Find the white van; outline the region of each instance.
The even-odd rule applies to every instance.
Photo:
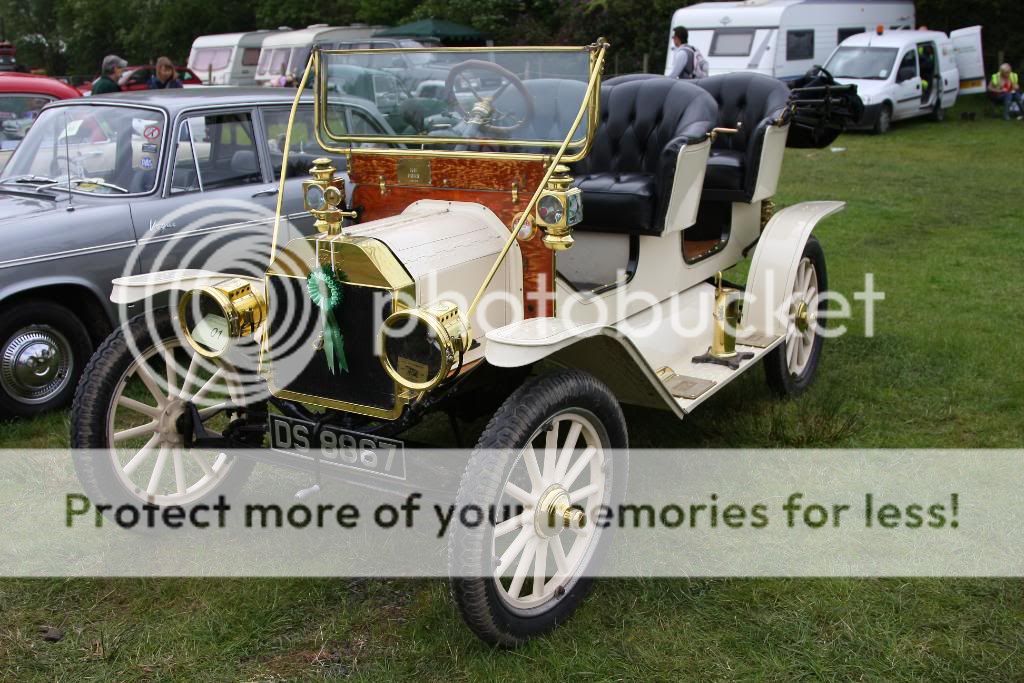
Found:
[[[705,2],[681,8],[673,14],[669,34],[669,50],[665,73],[669,74],[671,66],[671,27],[682,26],[689,30],[689,42],[707,58],[711,75],[739,71],[753,71],[783,79],[799,78],[815,65],[822,65],[835,47],[849,36],[874,29],[879,25],[892,29],[903,28],[910,29],[915,27],[915,9],[912,1],[786,0],[747,0],[731,2]]]
[[[336,27],[325,24],[315,24],[302,29],[277,33],[264,39],[256,71],[255,79],[258,85],[273,85],[282,76],[291,76],[296,79],[300,78],[314,45],[331,48],[340,43],[369,38],[375,33],[388,27],[357,24],[344,27]]]
[[[968,94],[985,91],[983,65],[981,61],[981,26],[975,26],[952,32],[950,36],[938,31],[903,30],[863,33],[844,40],[828,59],[825,68],[839,83],[857,85],[858,93],[865,105],[865,114],[857,127],[870,128],[879,133],[887,132],[892,121],[927,115],[941,121],[945,110],[953,106],[959,94]]]
[[[217,34],[199,36],[193,43],[187,65],[207,85],[256,85],[255,77],[261,49],[265,38],[275,32],[268,30],[261,30],[252,32]]]

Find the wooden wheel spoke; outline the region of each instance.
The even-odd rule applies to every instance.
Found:
[[[153,397],[157,402],[160,407],[166,404],[166,397],[151,369],[148,365],[145,360],[140,360],[136,367],[135,373],[139,378]]]
[[[544,487],[544,481],[538,465],[535,451],[531,444],[524,452],[523,460],[527,470],[533,490],[539,494]]]
[[[156,462],[147,487],[147,494],[151,496],[156,495],[165,464],[168,451],[168,447],[164,444],[161,444],[158,454]]]
[[[176,446],[172,450],[172,457],[175,477],[176,491],[179,494],[184,494],[187,490],[182,449]]]
[[[600,490],[600,486],[597,482],[569,493],[570,504],[574,504],[592,495]]]
[[[545,539],[537,542],[534,560],[534,569],[532,595],[536,597],[541,597],[544,593],[544,588],[546,581],[546,570],[549,541]]]
[[[567,489],[573,485],[583,471],[590,463],[596,454],[598,450],[592,446],[585,449],[573,466],[561,479],[562,486]]]
[[[558,573],[565,575],[569,570],[568,561],[561,540],[559,536],[554,536],[551,540],[550,546]]]
[[[553,479],[559,481],[564,477],[569,466],[572,456],[575,451],[577,442],[582,431],[582,423],[573,421],[564,443],[556,465]]]
[[[523,527],[514,541],[508,546],[499,559],[496,571],[496,578],[501,578],[508,570],[512,565],[513,561],[521,554],[529,541],[535,537],[533,530],[529,528]]]
[[[190,449],[188,452],[193,461],[200,467],[207,476],[214,478],[215,474],[209,463],[207,463],[203,457],[194,450]]]
[[[127,409],[150,417],[155,419],[159,417],[162,412],[160,406],[151,406],[147,404],[128,397],[122,394],[117,401],[118,405]]]
[[[558,423],[554,422],[549,427],[545,435],[545,439],[544,458],[542,474],[543,478],[547,481],[552,480],[558,449],[557,450],[558,432]]]
[[[529,511],[524,512],[495,525],[494,530],[494,537],[498,538],[517,530],[533,522],[533,513]]]
[[[115,443],[132,438],[154,434],[158,426],[158,422],[155,420],[148,422],[148,423],[114,433],[113,438]]]
[[[504,492],[525,505],[533,505],[536,501],[536,497],[511,482],[507,482],[504,488]]]
[[[126,463],[122,469],[124,475],[130,477],[142,462],[152,454],[152,448],[159,442],[160,438],[159,434],[154,433],[142,448]]]
[[[521,597],[522,587],[533,563],[534,556],[540,543],[539,540],[531,536],[530,540],[527,544],[517,565],[510,585],[508,591],[511,596],[517,599]]]

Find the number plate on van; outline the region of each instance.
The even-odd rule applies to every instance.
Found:
[[[315,438],[316,425],[312,422],[276,415],[269,415],[269,426],[272,449],[289,454],[318,458],[323,462],[381,476],[406,480],[406,469],[404,443],[400,441],[352,431],[323,424]]]

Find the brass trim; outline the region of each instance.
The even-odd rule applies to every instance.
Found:
[[[287,400],[293,400],[306,404],[328,409],[338,410],[362,415],[378,419],[394,420],[401,416],[408,401],[397,389],[402,388],[396,384],[395,405],[393,409],[389,410],[361,404],[356,404],[315,396],[278,388],[268,376],[267,381],[268,389],[273,396]]]
[[[253,291],[249,282],[242,278],[228,278],[215,284],[202,286],[186,291],[179,300],[177,310],[183,333],[188,344],[196,352],[202,356],[211,359],[221,357],[227,349],[230,340],[252,335],[267,318],[267,307],[266,300]],[[192,337],[187,321],[186,312],[190,301],[199,294],[205,294],[211,297],[219,307],[228,326],[227,333],[229,340],[221,352],[208,351]]]

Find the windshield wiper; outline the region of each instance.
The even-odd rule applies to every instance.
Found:
[[[25,184],[32,184],[36,183],[43,184],[51,184],[59,182],[57,179],[31,174],[26,174],[24,175],[16,176],[0,180],[0,184],[12,183]]]

